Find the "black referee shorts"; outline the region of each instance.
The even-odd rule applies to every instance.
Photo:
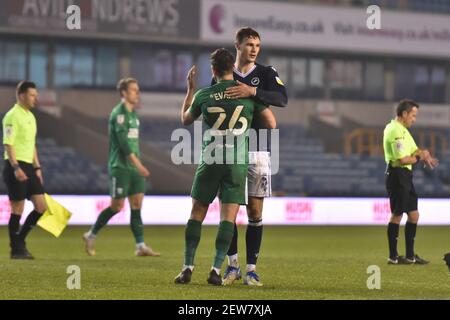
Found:
[[[17,180],[14,174],[14,170],[9,162],[10,161],[5,161],[3,173],[3,178],[8,190],[8,196],[11,201],[21,201],[26,199],[30,200],[32,195],[44,194],[44,189],[39,179],[36,175],[36,173],[32,164],[27,163],[20,161],[18,161],[20,167],[24,172],[28,178],[25,182],[21,182]]]
[[[390,202],[391,212],[395,215],[400,215],[406,212],[416,211],[418,207],[418,197],[414,188],[412,170],[404,168],[396,168],[389,166],[386,171],[385,178],[386,187]]]

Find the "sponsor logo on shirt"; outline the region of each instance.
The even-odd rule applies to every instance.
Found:
[[[135,128],[130,128],[128,132],[128,138],[138,138],[139,136],[139,129]]]
[[[284,84],[281,79],[277,76],[274,78],[276,78],[276,82],[280,85],[283,85],[284,87]]]
[[[11,125],[7,125],[5,128],[5,134],[7,138],[11,138],[12,137],[14,132],[13,130],[13,126]]]

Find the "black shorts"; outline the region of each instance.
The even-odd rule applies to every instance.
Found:
[[[415,190],[413,183],[413,178],[412,171],[408,169],[404,168],[394,168],[389,166],[386,172],[385,179],[387,192],[389,197],[390,201],[391,212],[395,215],[400,215],[404,213],[408,213],[412,211],[416,211],[418,207],[418,197]]]
[[[8,190],[8,196],[11,201],[21,201],[26,199],[30,199],[32,195],[44,194],[44,189],[39,179],[36,175],[36,173],[32,164],[27,163],[20,161],[18,162],[20,167],[24,172],[28,178],[25,182],[21,182],[17,180],[14,174],[14,170],[9,162],[10,161],[6,161],[4,167],[3,174],[3,178]]]

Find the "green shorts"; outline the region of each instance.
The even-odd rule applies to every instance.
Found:
[[[110,196],[116,199],[125,198],[129,196],[141,193],[145,194],[146,188],[145,178],[139,175],[139,173],[135,170],[124,169],[118,168],[110,169],[109,176],[109,182]]]
[[[235,165],[215,164],[209,165],[201,162],[196,171],[191,192],[191,197],[204,203],[211,204],[217,195],[218,195],[222,203],[232,203],[246,205],[248,196],[247,183],[247,175],[248,165],[244,164]]]

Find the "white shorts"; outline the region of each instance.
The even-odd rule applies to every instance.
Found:
[[[270,153],[266,151],[256,151],[254,152],[249,152],[248,180],[248,196],[253,197],[271,197],[271,170]]]

